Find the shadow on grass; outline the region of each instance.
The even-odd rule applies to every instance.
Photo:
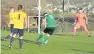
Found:
[[[38,44],[38,45],[42,42],[38,42],[30,40],[23,39],[23,41],[27,43]],[[4,41],[4,38],[6,37],[1,37],[1,41]],[[20,40],[17,38],[15,38],[15,40]],[[10,39],[10,38],[9,37],[9,39]],[[7,41],[7,40],[6,39],[6,41]]]
[[[1,50],[10,50],[6,48],[9,46],[1,45]]]
[[[38,42],[30,40],[23,39],[24,42],[34,44],[40,45],[41,43],[42,42]],[[1,41],[4,41],[4,37],[3,38],[2,36]],[[16,37],[14,41],[16,40],[20,40],[17,38]],[[7,41],[7,40],[6,39],[6,41]]]
[[[7,41],[10,40],[11,36],[10,38],[7,39],[9,40],[4,40],[5,38],[6,37],[1,37],[1,41]],[[15,38],[16,41],[18,38]]]
[[[68,33],[64,34],[55,34],[53,35],[60,36],[74,36],[71,34],[66,34]],[[76,36],[82,36],[80,34],[76,34]]]
[[[94,52],[87,51],[76,49],[70,49],[74,51],[79,51],[83,52],[92,53],[94,54]]]
[[[4,41],[4,38],[6,37],[1,37],[0,41],[1,40],[2,41]]]
[[[27,43],[40,45],[41,43],[42,42],[38,42],[30,40],[23,39],[23,41]],[[10,46],[2,45],[1,43],[1,49],[4,50],[9,50],[8,47]],[[4,41],[4,38],[6,37],[1,37],[1,41],[5,42]],[[14,41],[16,40],[20,40],[17,38],[16,37]],[[19,48],[13,47],[11,48],[17,49]],[[7,41],[9,41],[8,39]]]
[[[60,36],[74,36],[71,34],[55,34],[53,35]]]
[[[9,49],[9,46],[3,45],[1,45],[1,50],[10,50],[14,49],[18,49],[20,48],[12,47],[12,49]]]
[[[41,43],[42,42],[38,42],[30,40],[24,40],[26,39],[22,40],[27,43],[35,44],[40,45]]]

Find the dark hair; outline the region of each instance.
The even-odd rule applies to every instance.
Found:
[[[43,13],[43,17],[44,16],[48,13]]]
[[[83,10],[83,8],[79,8],[79,10]]]
[[[15,7],[10,7],[10,9],[14,8]]]
[[[22,5],[18,5],[18,10],[20,10],[24,7]]]

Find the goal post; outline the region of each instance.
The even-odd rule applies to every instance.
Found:
[[[30,17],[38,17],[38,34],[40,34],[40,24],[41,12],[41,0],[38,0],[38,16],[28,16],[28,33],[30,30],[30,25],[29,27],[30,21],[29,23]]]
[[[27,21],[28,25],[27,31],[30,32],[30,28],[34,27],[35,28],[37,28],[37,33],[39,31],[40,33],[39,27],[40,29],[39,25],[37,25],[37,20],[40,20],[38,19],[34,19],[35,17],[38,18],[39,16],[28,16],[28,23]],[[35,27],[32,25],[31,27],[31,23],[32,24],[36,24]],[[44,16],[40,16],[40,19],[42,17]],[[38,21],[38,24],[39,24],[40,21]]]
[[[39,4],[41,4],[41,0],[38,0],[38,34],[40,34],[40,18],[41,12],[40,14],[41,9],[41,5]]]

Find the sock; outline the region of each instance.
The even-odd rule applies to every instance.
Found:
[[[74,37],[76,33],[76,29],[74,28],[73,28],[73,32],[72,30]]]
[[[4,38],[6,39],[10,38],[10,35],[9,35]]]
[[[43,40],[42,44],[46,44],[48,40],[49,37],[47,35]]]
[[[37,39],[38,42],[44,35],[41,33]]]
[[[10,45],[11,47],[14,41],[14,37],[13,36],[10,40]]]
[[[23,45],[23,39],[19,39],[19,48],[21,49]]]

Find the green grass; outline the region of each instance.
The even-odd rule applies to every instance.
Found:
[[[15,39],[13,46],[11,50],[8,49],[9,41],[10,40],[6,41],[1,41],[1,53],[4,54],[94,54],[94,32],[91,32],[92,36],[93,37],[86,37],[88,36],[84,34],[86,33],[81,32],[77,33],[77,36],[75,37],[72,36],[71,33],[69,33],[57,34],[50,37],[49,40],[48,44],[47,44],[43,46],[41,46],[35,43],[35,40],[38,34],[32,33],[25,33],[24,37],[24,41],[23,50],[18,50],[19,42],[18,44],[18,39]],[[2,31],[2,37],[1,35],[2,38],[6,36],[6,35],[10,33],[7,31]]]

